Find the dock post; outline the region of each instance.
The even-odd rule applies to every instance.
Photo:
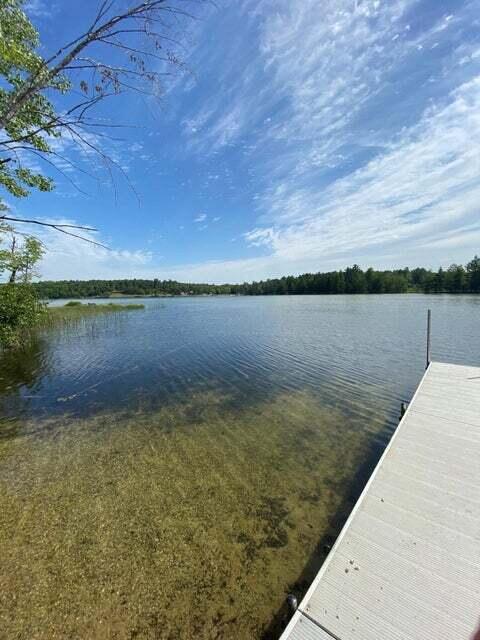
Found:
[[[428,368],[431,362],[431,311],[432,310],[428,309],[427,316],[427,344],[426,365],[426,369]]]
[[[401,406],[399,420],[400,422],[406,412],[407,408],[407,403],[402,401]]]
[[[293,616],[298,607],[298,602],[296,596],[293,594],[289,594],[287,597],[286,601],[291,615]]]

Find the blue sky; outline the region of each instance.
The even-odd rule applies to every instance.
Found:
[[[96,179],[64,169],[86,194],[78,192],[66,178],[58,174],[56,191],[11,203],[19,214],[94,225],[100,230],[96,237],[110,246],[111,252],[52,233],[44,234],[49,250],[40,269],[44,278],[165,277],[194,281],[233,282],[342,267],[354,263],[381,268],[422,265],[434,267],[467,260],[480,250],[480,0],[222,0],[197,12],[201,19],[190,25],[185,44],[191,73],[174,78],[160,101],[123,95],[110,104],[108,116],[135,126],[120,133],[117,140],[98,140],[123,168],[129,181],[117,174],[113,190],[97,158],[62,141],[62,153],[95,174]],[[41,34],[45,53],[58,47],[60,32],[63,39],[92,17],[97,0],[73,3],[32,0],[27,7]]]

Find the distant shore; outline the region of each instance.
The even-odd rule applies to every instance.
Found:
[[[387,270],[363,269],[357,264],[338,271],[307,273],[239,284],[220,284],[179,282],[174,280],[146,279],[83,280],[42,281],[33,285],[39,297],[43,299],[150,297],[240,295],[313,295],[431,293],[480,293],[480,258],[476,256],[465,265],[452,264],[446,269],[440,268],[436,271],[422,267]]]

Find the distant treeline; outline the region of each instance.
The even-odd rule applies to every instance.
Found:
[[[347,294],[368,293],[373,294],[419,292],[428,293],[480,293],[480,258],[476,257],[465,266],[453,264],[446,270],[440,268],[437,272],[423,268],[377,271],[371,268],[364,271],[357,265],[342,270],[323,273],[311,273],[237,285],[219,285],[182,283],[170,280],[145,280],[141,279],[72,281],[47,281],[35,283],[34,287],[41,298],[45,299],[87,297],[99,297],[121,295],[146,295],[150,296],[181,295],[272,295],[295,294]]]

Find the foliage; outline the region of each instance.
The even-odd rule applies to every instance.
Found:
[[[40,153],[49,153],[51,149],[47,141],[48,136],[58,136],[60,132],[50,125],[55,119],[54,107],[43,94],[37,92],[28,97],[10,117],[5,117],[12,97],[21,94],[31,77],[36,77],[52,88],[62,91],[68,89],[68,84],[60,77],[47,81],[48,70],[44,61],[36,52],[39,41],[37,32],[22,10],[23,0],[2,0],[0,7],[0,75],[4,81],[0,87],[0,114],[5,118],[4,129],[7,139],[2,141],[1,147],[3,152],[0,161],[0,184],[11,194],[17,197],[25,197],[31,188],[37,188],[43,191],[49,191],[54,187],[51,179],[25,166],[20,154],[26,147],[35,154]]]
[[[466,268],[470,284],[470,289],[477,292],[480,291],[480,257],[476,256],[467,264]]]
[[[35,291],[30,284],[12,284],[8,283],[0,286],[0,345],[5,346],[17,346],[21,343],[24,332],[34,326],[39,320],[44,312],[44,306],[39,301]]]
[[[170,280],[148,280],[138,279],[41,282],[34,285],[42,298],[94,297],[139,295],[156,296],[183,295],[257,295],[365,293],[376,294],[416,292],[437,293],[448,292],[453,293],[480,292],[480,258],[476,257],[465,268],[454,264],[445,271],[433,272],[424,268],[377,271],[371,268],[363,271],[357,264],[344,270],[322,273],[311,273],[237,285],[225,284],[221,285],[182,283]]]
[[[36,274],[34,270],[35,266],[41,258],[44,252],[41,242],[32,236],[28,236],[20,237],[12,233],[10,247],[6,249],[0,249],[0,273],[6,270],[10,273],[10,282],[14,283],[18,280],[24,283],[29,283]],[[0,235],[0,244],[3,238]]]
[[[43,252],[40,242],[34,238],[29,236],[21,238],[12,233],[10,247],[6,249],[0,249],[0,275],[5,271],[9,272],[9,283],[0,286],[0,345],[7,346],[13,346],[19,344],[25,331],[30,328],[36,323],[43,312],[43,306],[39,301],[35,290],[30,284],[31,279],[34,274],[34,267],[40,258]],[[4,225],[0,230],[5,234],[12,230]]]
[[[119,122],[110,123],[103,118],[94,117],[95,110],[103,100],[130,91],[142,94],[159,94],[165,76],[171,75],[173,67],[184,67],[173,48],[178,44],[175,35],[183,17],[193,18],[186,10],[187,2],[199,2],[203,0],[173,0],[167,4],[164,0],[132,0],[126,4],[121,0],[99,0],[97,13],[93,14],[88,28],[68,43],[58,43],[55,53],[46,59],[39,54],[39,34],[24,12],[25,0],[0,0],[0,166],[0,186],[15,197],[26,197],[32,187],[46,192],[53,189],[53,180],[42,171],[33,170],[31,160],[43,160],[63,174],[62,165],[74,163],[59,153],[59,145],[52,145],[52,139],[67,133],[69,141],[88,153],[97,152],[109,170],[122,168],[100,148],[98,133],[104,138],[109,127],[119,127]],[[56,108],[50,100],[57,101],[63,94],[62,109]]]

